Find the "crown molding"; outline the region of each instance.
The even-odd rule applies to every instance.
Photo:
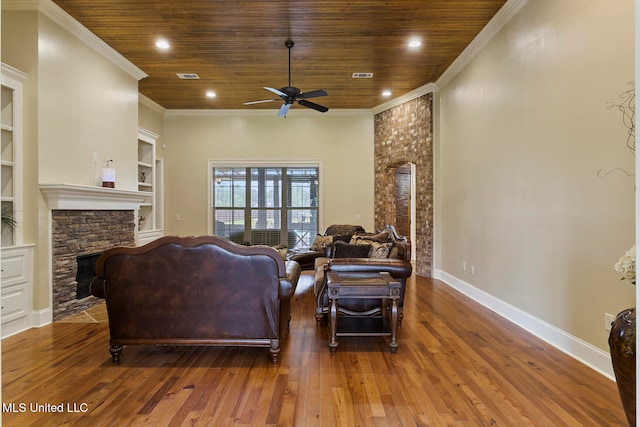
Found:
[[[3,10],[34,10],[41,13],[68,31],[92,49],[107,59],[134,78],[138,81],[148,76],[145,72],[140,69],[118,52],[73,18],[51,0],[2,0],[1,5]]]
[[[445,71],[436,81],[437,85],[442,88],[462,70],[480,51],[514,16],[529,0],[508,0],[498,12]]]
[[[159,135],[151,131],[141,127],[139,127],[138,130],[138,138],[147,142],[152,142],[156,141],[159,137]]]
[[[139,103],[150,109],[155,112],[161,115],[164,115],[167,110],[159,104],[152,100],[146,96],[140,93],[138,94],[139,98]]]
[[[437,80],[435,83],[429,83],[399,97],[372,108],[373,115],[377,114],[429,93],[436,93],[450,81],[457,73],[461,71],[468,62],[479,53],[479,52],[512,18],[529,0],[508,0],[503,6],[454,61]]]
[[[20,82],[24,82],[29,76],[28,74],[21,71],[5,63],[1,63],[1,72],[2,76],[5,76],[11,78]]]
[[[435,83],[428,83],[403,95],[399,97],[379,105],[371,109],[371,110],[374,115],[398,106],[427,94],[437,92],[439,91],[439,86]]]

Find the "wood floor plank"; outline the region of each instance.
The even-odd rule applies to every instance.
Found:
[[[312,276],[304,273],[292,302],[291,332],[282,349],[280,364],[272,364],[266,349],[228,347],[126,346],[120,365],[113,365],[108,350],[109,331],[106,323],[56,323],[21,333],[2,341],[2,403],[53,405],[85,405],[86,412],[50,411],[3,412],[4,426],[68,425],[73,426],[277,426],[315,427],[336,426],[559,426],[626,426],[625,418],[615,383],[438,281],[419,277],[410,278],[405,298],[404,319],[398,330],[398,353],[391,354],[385,337],[338,337],[339,349],[332,356],[328,348],[328,326],[315,324]]]

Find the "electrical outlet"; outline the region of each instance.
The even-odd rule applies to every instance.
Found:
[[[463,271],[465,271],[466,273],[467,268],[466,261],[462,261],[462,267]]]
[[[94,152],[93,155],[93,163],[97,163],[98,161],[98,154]]]
[[[471,265],[471,274],[474,275],[475,273],[475,266],[473,265]]]
[[[605,330],[607,331],[611,331],[611,325],[614,320],[614,315],[607,313],[605,313],[604,316],[604,322]]]

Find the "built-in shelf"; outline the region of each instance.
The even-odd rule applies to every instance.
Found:
[[[155,145],[158,135],[145,129],[139,128],[138,135],[138,159],[137,163],[138,171],[138,191],[142,193],[146,196],[140,207],[138,215],[138,226],[139,236],[156,235],[156,231],[160,228],[159,223],[157,219],[158,211],[156,204],[156,171],[155,167],[156,159],[156,147]]]

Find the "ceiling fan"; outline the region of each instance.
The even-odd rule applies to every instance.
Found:
[[[285,40],[285,45],[289,52],[289,79],[288,86],[277,89],[269,87],[265,87],[263,88],[279,96],[277,99],[269,99],[249,102],[245,102],[244,105],[249,105],[283,100],[284,103],[279,110],[277,115],[284,118],[295,101],[301,105],[323,113],[330,109],[326,107],[309,101],[306,99],[328,95],[324,90],[316,90],[302,93],[299,88],[291,86],[291,50],[295,43],[291,39]]]

